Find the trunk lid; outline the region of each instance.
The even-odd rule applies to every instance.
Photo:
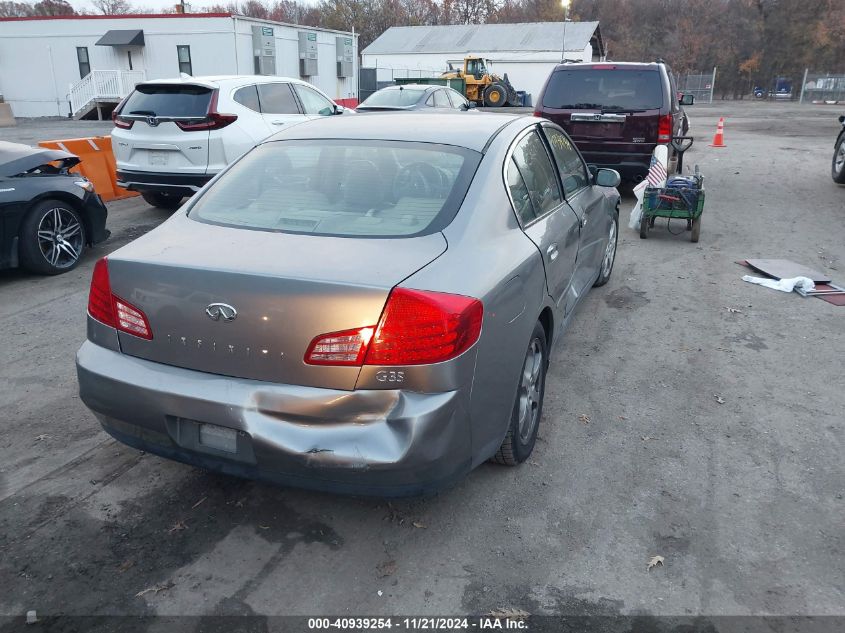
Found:
[[[122,106],[117,119],[127,122],[132,121],[131,129],[114,128],[112,135],[115,157],[120,169],[148,172],[206,174],[208,164],[210,131],[206,129],[185,131],[176,122],[188,122],[204,119],[207,115],[215,89],[205,84],[162,83],[139,85]]]
[[[446,240],[439,232],[420,237],[397,239],[361,239],[247,230],[200,223],[180,213],[146,236],[126,246],[108,258],[112,292],[146,313],[154,338],[148,341],[121,332],[119,336],[122,353],[157,362],[224,376],[326,388],[353,390],[360,368],[306,365],[302,360],[309,344],[317,335],[376,324],[391,288],[445,252]],[[212,304],[225,304],[238,312],[233,320],[227,321],[226,307],[208,310]]]
[[[619,154],[644,153],[652,151],[657,141],[660,111],[656,109],[639,112],[603,112],[599,110],[549,110],[543,113],[546,117],[564,128],[583,153],[600,152]]]

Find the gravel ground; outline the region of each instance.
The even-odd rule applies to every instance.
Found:
[[[520,608],[533,614],[618,615],[845,615],[843,537],[843,432],[845,393],[841,383],[844,308],[746,284],[737,259],[780,256],[819,268],[845,283],[845,188],[834,185],[828,174],[839,109],[788,104],[722,103],[691,108],[692,132],[700,139],[686,158],[706,175],[707,201],[699,244],[671,235],[661,223],[644,242],[627,227],[622,231],[616,268],[609,284],[588,295],[551,364],[539,442],[529,462],[515,469],[485,464],[453,488],[431,498],[387,502],[297,491],[214,475],[126,448],[105,435],[79,400],[72,356],[83,340],[88,279],[96,259],[152,228],[167,216],[135,199],[110,204],[112,239],[88,254],[79,269],[61,277],[39,278],[15,270],[0,273],[0,405],[7,430],[0,438],[0,614],[143,615],[265,614],[481,614],[497,608]],[[13,128],[27,143],[62,127],[50,121]],[[718,117],[726,116],[726,149],[708,148]],[[647,571],[646,562],[658,554],[665,565]]]

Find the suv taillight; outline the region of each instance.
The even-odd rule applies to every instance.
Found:
[[[122,129],[131,129],[134,123],[134,120],[126,120],[119,116],[128,98],[128,96],[122,99],[112,112],[112,120],[115,126]]]
[[[480,337],[484,305],[477,299],[460,295],[396,288],[391,293],[377,325],[321,335],[315,338],[309,346],[304,359],[307,364],[328,365],[384,365],[401,366],[439,363],[455,358],[471,347]]]
[[[90,316],[103,324],[146,340],[151,340],[153,336],[148,320],[143,312],[112,293],[110,283],[107,257],[96,262],[92,276],[89,294],[88,311]]]
[[[184,131],[191,131],[221,129],[236,121],[238,117],[236,114],[226,114],[217,112],[219,90],[215,89],[212,94],[207,114],[205,119],[195,122],[176,121],[176,125]]]
[[[658,126],[658,143],[671,143],[673,132],[673,116],[670,114],[660,116]]]

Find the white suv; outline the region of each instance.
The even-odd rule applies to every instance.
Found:
[[[268,76],[215,76],[148,81],[141,83],[118,105],[112,116],[115,126],[112,135],[112,144],[117,166],[117,185],[139,192],[150,205],[165,208],[177,208],[185,196],[191,196],[227,165],[264,139],[287,126],[319,116],[343,114],[345,110],[311,85],[298,79]]]

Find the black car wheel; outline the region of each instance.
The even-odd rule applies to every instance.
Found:
[[[483,95],[484,102],[487,107],[499,107],[504,106],[507,100],[507,92],[504,87],[498,84],[491,84],[484,90]]]
[[[159,192],[142,192],[141,195],[146,202],[152,206],[159,208],[170,210],[174,210],[178,208],[182,202],[183,196],[176,194],[171,194]]]
[[[845,134],[841,134],[836,144],[832,162],[832,177],[835,182],[841,184],[845,184]]]
[[[22,266],[32,272],[51,275],[62,273],[71,270],[77,265],[84,250],[86,239],[84,224],[77,210],[67,203],[59,200],[46,200],[37,204],[27,215],[22,223],[19,237],[20,241],[20,257]]]
[[[545,386],[545,378],[548,365],[546,334],[539,321],[535,326],[528,346],[520,377],[519,384],[508,430],[502,445],[492,459],[496,462],[505,465],[514,466],[523,462],[530,456],[535,444],[542,412]]]

